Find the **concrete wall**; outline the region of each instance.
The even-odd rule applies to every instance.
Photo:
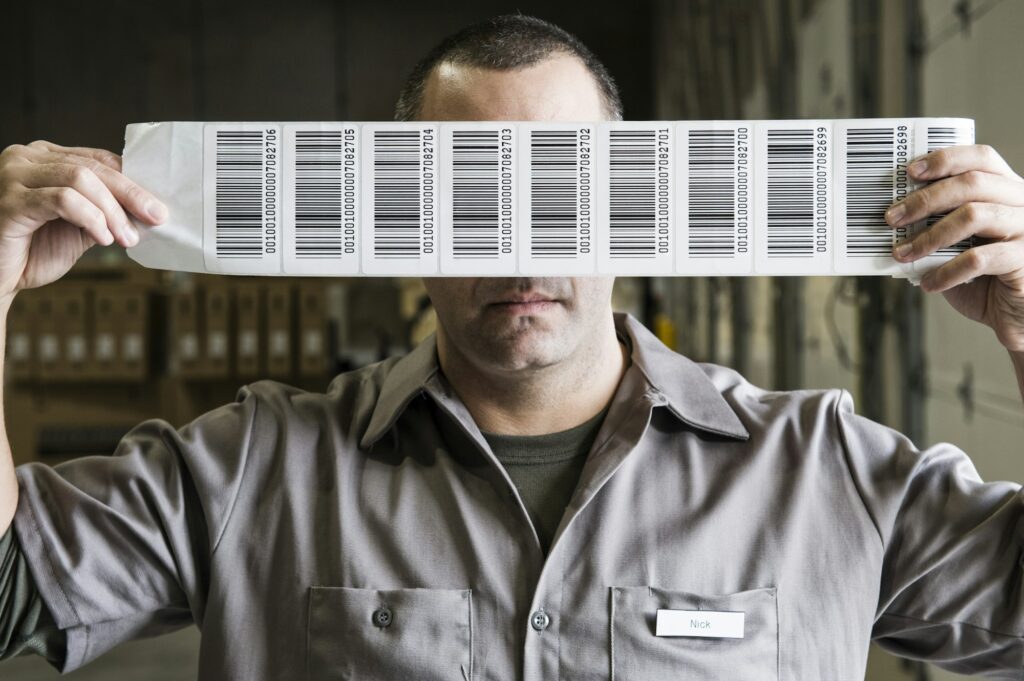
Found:
[[[928,295],[926,313],[931,390],[928,401],[928,442],[949,441],[963,448],[972,457],[984,479],[1024,480],[1024,413],[1009,358],[991,330],[962,318],[940,295]],[[1024,49],[1021,45],[1020,27],[1024,25],[1024,3],[1009,1],[998,3],[965,30],[948,31],[957,24],[953,18],[954,0],[935,0],[924,3],[927,34],[942,42],[929,46],[923,70],[923,106],[925,115],[964,116],[976,119],[976,141],[993,145],[1018,173],[1024,172],[1024,137],[1021,126],[1024,97],[1020,74],[1024,73]],[[957,385],[963,382],[968,366],[972,367],[975,395],[973,415],[968,416],[964,402],[957,397]]]
[[[927,444],[942,441],[953,442],[969,454],[984,479],[1024,481],[1024,410],[1007,353],[990,329],[964,319],[938,293],[926,296],[926,333],[930,388],[927,404]],[[1024,2],[971,3],[992,7],[965,27],[960,26],[954,15],[954,0],[929,0],[923,4],[927,41],[923,69],[923,115],[974,117],[977,141],[993,145],[1018,173],[1024,171],[1024,137],[1021,126],[1021,113],[1024,109],[1024,90],[1021,86],[1024,60],[1020,29],[1024,24]],[[971,416],[956,392],[968,371],[972,371],[975,397]],[[933,677],[937,681],[964,677],[937,671]]]

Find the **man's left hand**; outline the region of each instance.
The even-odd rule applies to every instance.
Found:
[[[911,262],[974,235],[982,238],[972,247],[925,275],[920,282],[923,291],[939,291],[958,312],[993,329],[1000,343],[1012,352],[1024,352],[1024,178],[1014,172],[1002,157],[989,145],[959,145],[932,152],[915,160],[908,168],[911,179],[930,182],[890,208],[885,218],[892,227],[910,224],[936,214],[950,213],[905,244],[912,246],[906,254],[894,250],[894,257],[901,262]]]

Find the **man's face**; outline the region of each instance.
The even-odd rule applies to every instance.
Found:
[[[457,351],[473,364],[494,371],[512,371],[556,365],[598,338],[597,334],[609,314],[613,277],[493,277],[467,278],[429,277],[423,281],[435,309],[441,330]],[[557,53],[530,67],[501,71],[441,63],[426,81],[420,118],[431,121],[494,120],[583,121],[607,118],[597,84],[582,62],[575,57]]]

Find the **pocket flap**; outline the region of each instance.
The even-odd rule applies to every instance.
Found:
[[[702,680],[778,679],[778,631],[776,587],[766,587],[733,593],[712,595],[648,586],[611,586],[610,634],[612,678],[638,680],[670,678],[682,672]],[[711,611],[729,613],[743,613],[742,636],[656,636],[657,613],[659,609],[689,611]]]
[[[310,681],[349,679],[393,679],[397,678],[438,679],[471,679],[471,589],[401,588],[396,589],[314,586],[309,589],[308,656]]]

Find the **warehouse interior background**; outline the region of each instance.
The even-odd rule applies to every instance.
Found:
[[[579,36],[604,61],[621,87],[627,119],[729,119],[902,116],[963,116],[975,119],[977,140],[994,146],[1018,172],[1024,170],[1024,88],[1013,86],[1024,72],[1024,3],[1011,0],[801,0],[519,1],[449,0],[445,3],[337,0],[147,3],[118,0],[101,4],[62,1],[6,3],[0,13],[6,36],[0,44],[6,86],[0,113],[0,147],[37,140],[121,151],[126,123],[167,120],[390,120],[399,87],[416,60],[440,38],[467,23],[515,9],[553,21]],[[433,328],[433,314],[418,278],[259,278],[203,276],[142,269],[116,247],[94,247],[61,282],[20,294],[9,321],[5,410],[16,463],[110,453],[130,426],[155,416],[179,425],[232,398],[240,385],[265,376],[321,392],[336,373],[406,351]],[[859,412],[908,434],[920,446],[950,441],[970,454],[984,480],[1024,480],[1024,411],[1007,354],[990,330],[959,316],[942,298],[890,277],[824,278],[619,278],[613,304],[639,318],[674,349],[696,360],[731,365],[757,385],[775,389],[842,387],[852,392]],[[199,630],[193,628],[123,646],[67,679],[189,679],[195,676]],[[866,678],[877,681],[962,678],[874,650]],[[43,660],[25,657],[4,664],[2,678],[32,681],[59,677]]]

